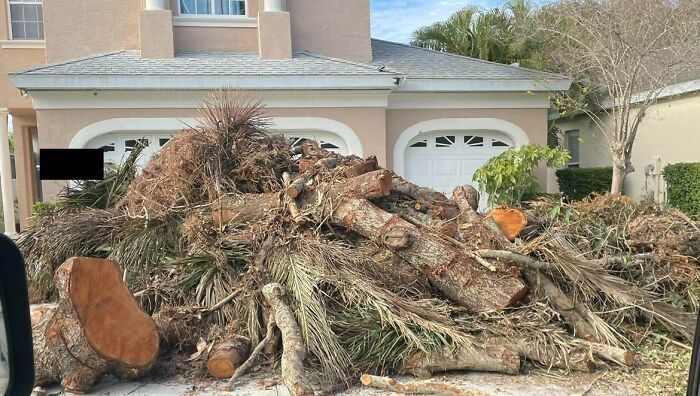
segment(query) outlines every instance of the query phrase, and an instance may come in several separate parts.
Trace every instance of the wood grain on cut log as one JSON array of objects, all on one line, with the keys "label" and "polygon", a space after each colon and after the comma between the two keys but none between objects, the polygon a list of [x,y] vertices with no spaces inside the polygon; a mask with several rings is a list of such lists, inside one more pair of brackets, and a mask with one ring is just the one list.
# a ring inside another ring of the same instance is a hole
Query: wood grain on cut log
[{"label": "wood grain on cut log", "polygon": [[528,225],[527,215],[521,210],[516,208],[503,207],[499,207],[490,211],[486,216],[494,219],[499,228],[510,241],[514,241]]},{"label": "wood grain on cut log", "polygon": [[572,328],[575,336],[593,342],[600,342],[593,327],[576,311],[574,302],[567,296],[544,274],[540,270],[529,269],[522,272],[531,285],[537,285],[557,311]]},{"label": "wood grain on cut log", "polygon": [[115,263],[107,260],[84,258],[70,258],[56,270],[54,279],[59,295],[59,301],[55,308],[33,315],[38,321],[33,326],[33,336],[35,360],[35,381],[37,385],[59,382],[68,390],[74,392],[86,392],[94,382],[106,373],[134,376],[148,369],[157,356],[159,340],[155,324],[147,314],[143,312],[122,281],[120,272]]},{"label": "wood grain on cut log", "polygon": [[464,345],[459,347],[445,346],[429,352],[419,351],[410,356],[403,364],[402,371],[423,378],[430,377],[433,373],[460,370],[495,372],[510,374],[518,374],[520,367],[520,360],[518,352],[506,346],[470,346]]},{"label": "wood grain on cut log", "polygon": [[466,389],[462,387],[457,387],[441,383],[429,381],[415,381],[402,383],[392,378],[365,374],[360,377],[361,382],[364,386],[388,391],[397,393],[408,394],[423,394],[430,395],[434,394],[448,396],[486,396],[489,394],[473,389]]},{"label": "wood grain on cut log", "polygon": [[240,336],[224,342],[215,348],[207,363],[207,370],[210,375],[215,378],[220,379],[228,378],[232,377],[236,369],[247,359],[250,348],[250,341],[246,338]]},{"label": "wood grain on cut log", "polygon": [[453,193],[453,199],[457,204],[462,212],[468,211],[466,205],[473,211],[477,211],[479,206],[480,196],[478,190],[472,186],[468,185],[460,186],[454,188]]},{"label": "wood grain on cut log", "polygon": [[398,255],[417,268],[441,291],[452,301],[474,312],[478,312],[508,307],[521,300],[526,295],[527,287],[519,277],[510,273],[491,272],[461,250],[440,237],[419,228],[396,215],[383,211],[365,199],[343,197],[342,192],[336,196],[330,220],[335,224],[342,226],[349,230],[354,231],[380,244],[384,244],[385,236],[389,234],[395,235],[403,232],[407,234],[406,240],[410,241],[410,245],[394,250]]},{"label": "wood grain on cut log", "polygon": [[298,325],[295,316],[286,300],[286,294],[282,285],[273,283],[267,285],[263,288],[262,292],[266,300],[270,304],[272,314],[275,318],[276,324],[282,335],[282,344],[283,350],[281,362],[283,382],[293,396],[299,396],[314,395],[314,391],[305,376],[303,363],[306,357],[306,348]]}]

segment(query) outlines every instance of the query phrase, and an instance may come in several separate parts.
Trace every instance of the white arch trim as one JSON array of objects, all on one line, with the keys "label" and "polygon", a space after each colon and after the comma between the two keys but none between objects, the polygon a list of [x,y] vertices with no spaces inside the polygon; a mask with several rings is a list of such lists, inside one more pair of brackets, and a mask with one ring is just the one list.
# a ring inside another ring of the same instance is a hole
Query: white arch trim
[{"label": "white arch trim", "polygon": [[523,129],[516,125],[505,120],[494,118],[445,118],[424,121],[411,126],[401,133],[394,147],[393,164],[394,171],[401,176],[405,176],[405,151],[411,141],[416,137],[424,133],[436,131],[461,130],[487,130],[500,132],[510,137],[513,142],[515,147],[520,147],[529,143],[529,138]]},{"label": "white arch trim", "polygon": [[341,122],[327,118],[311,117],[271,117],[270,129],[285,131],[302,131],[319,130],[329,132],[341,137],[346,144],[349,150],[349,154],[355,155],[359,157],[364,157],[363,148],[360,140],[354,130],[347,125]]},{"label": "white arch trim", "polygon": [[131,132],[154,131],[176,131],[200,125],[200,122],[194,118],[114,118],[97,122],[87,126],[80,130],[71,140],[69,144],[69,148],[85,148],[90,141],[95,138],[102,135],[113,132]]},{"label": "white arch trim", "polygon": [[[199,121],[194,118],[113,118],[94,123],[83,128],[72,138],[69,144],[69,148],[84,148],[94,138],[112,132],[173,131],[200,125]],[[287,131],[320,130],[336,134],[344,140],[351,154],[363,157],[362,145],[354,130],[345,124],[332,119],[315,117],[271,117],[270,122],[270,129]]]}]

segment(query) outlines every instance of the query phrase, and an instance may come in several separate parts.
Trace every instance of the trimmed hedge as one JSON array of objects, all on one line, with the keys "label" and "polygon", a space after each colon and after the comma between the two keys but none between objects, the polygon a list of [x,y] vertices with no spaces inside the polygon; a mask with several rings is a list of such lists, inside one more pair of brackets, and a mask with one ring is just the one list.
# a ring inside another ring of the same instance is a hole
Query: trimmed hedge
[{"label": "trimmed hedge", "polygon": [[610,191],[612,180],[612,167],[603,167],[599,168],[570,168],[560,169],[555,172],[558,180],[559,188],[563,195],[572,200],[579,200],[584,198],[593,193],[602,193]]},{"label": "trimmed hedge", "polygon": [[696,218],[700,218],[700,163],[678,163],[676,164],[670,164],[665,167],[663,171],[663,175],[667,185],[667,195],[669,204]]}]

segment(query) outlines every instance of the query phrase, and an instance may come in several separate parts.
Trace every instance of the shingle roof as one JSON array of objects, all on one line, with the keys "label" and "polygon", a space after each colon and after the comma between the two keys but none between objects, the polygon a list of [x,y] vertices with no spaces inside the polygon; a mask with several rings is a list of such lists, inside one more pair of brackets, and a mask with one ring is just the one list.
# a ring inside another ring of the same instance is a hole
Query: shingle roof
[{"label": "shingle roof", "polygon": [[200,52],[179,52],[173,59],[142,59],[138,50],[125,50],[112,53],[92,56],[44,66],[12,74],[36,75],[134,75],[203,76],[256,76],[263,75],[286,76],[300,75],[329,76],[343,76],[390,75],[390,73],[379,71],[376,66],[302,52],[294,54],[293,59],[275,60],[261,60],[258,54],[250,53]]},{"label": "shingle roof", "polygon": [[541,91],[568,89],[570,81],[563,76],[479,60],[381,40],[372,40],[373,61],[361,63],[304,52],[296,52],[292,59],[262,60],[257,53],[195,52],[180,52],[170,59],[142,59],[138,50],[125,50],[47,65],[11,74],[11,80],[20,89],[209,89],[231,85],[243,89],[369,89],[442,92]]},{"label": "shingle roof", "polygon": [[567,78],[558,74],[543,72],[466,57],[393,42],[376,39],[372,39],[373,60],[371,64],[378,66],[384,66],[388,69],[405,75],[410,78],[431,79],[515,79],[519,80],[528,79],[540,79],[545,78],[566,80]]}]

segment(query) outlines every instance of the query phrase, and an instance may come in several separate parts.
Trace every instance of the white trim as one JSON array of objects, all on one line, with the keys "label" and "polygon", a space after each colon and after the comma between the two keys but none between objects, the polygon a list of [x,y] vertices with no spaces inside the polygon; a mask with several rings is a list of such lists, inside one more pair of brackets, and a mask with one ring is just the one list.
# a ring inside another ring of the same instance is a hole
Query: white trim
[{"label": "white trim", "polygon": [[46,45],[44,40],[0,40],[0,47],[3,49],[45,49]]},{"label": "white trim", "polygon": [[[32,91],[31,95],[34,109],[38,110],[49,109],[53,110],[66,109],[112,109],[116,108],[127,109],[137,108],[146,109],[197,109],[209,93],[202,91],[84,91]],[[330,91],[257,91],[251,92],[252,96],[260,99],[267,108],[387,108],[389,91]]]},{"label": "white trim", "polygon": [[[196,118],[113,118],[94,123],[83,128],[74,135],[69,144],[69,148],[84,148],[92,140],[107,133],[120,132],[171,131],[178,131],[186,128],[201,125]],[[359,138],[352,128],[345,124],[338,121],[326,118],[308,117],[271,117],[269,129],[287,131],[319,130],[336,134],[344,140],[351,154],[363,157],[363,149]]]},{"label": "white trim", "polygon": [[[657,96],[657,100],[692,92],[699,91],[700,89],[700,79],[669,85],[660,90]],[[630,103],[635,104],[644,101],[651,91],[647,90],[633,95]],[[610,97],[602,102],[602,108],[611,108],[614,102]]]},{"label": "white trim", "polygon": [[84,148],[92,139],[105,134],[118,131],[127,133],[131,132],[148,131],[178,131],[190,127],[200,126],[200,122],[194,118],[113,118],[94,123],[83,128],[74,135],[69,144],[69,148]]},{"label": "white trim", "polygon": [[516,80],[498,79],[494,80],[480,79],[468,79],[463,80],[453,79],[414,79],[408,78],[403,81],[398,90],[404,92],[430,91],[437,92],[473,92],[516,91],[563,91],[568,90],[571,84],[571,80],[565,79],[530,79]]},{"label": "white trim", "polygon": [[[8,37],[10,40],[14,40],[12,29],[12,25],[10,3],[11,0],[7,0],[6,3],[7,27],[8,25]],[[43,14],[43,0],[35,0],[37,1],[17,3],[17,4],[42,5],[42,16]],[[29,40],[19,39],[16,41],[35,41],[33,40]],[[44,38],[45,36],[45,30],[44,32]],[[43,23],[43,17],[42,20]]]},{"label": "white trim", "polygon": [[478,109],[487,108],[491,109],[502,108],[508,108],[549,109],[550,103],[547,93],[535,93],[529,94],[525,92],[467,93],[417,93],[393,92],[389,97],[389,109]]},{"label": "white trim", "polygon": [[393,164],[393,168],[396,173],[401,176],[405,176],[405,152],[408,145],[413,139],[421,134],[435,131],[464,130],[484,130],[500,132],[508,136],[513,142],[515,149],[529,143],[529,139],[525,131],[517,125],[505,120],[493,118],[444,118],[424,121],[411,126],[401,133],[394,146]]},{"label": "white trim", "polygon": [[0,108],[0,187],[3,210],[3,217],[5,229],[4,232],[10,236],[16,233],[15,227],[16,223],[14,207],[14,199],[13,180],[11,170],[9,145],[8,124],[9,113],[7,108]]},{"label": "white trim", "polygon": [[363,148],[360,140],[354,130],[347,125],[338,121],[326,118],[312,117],[272,117],[271,120],[270,128],[274,130],[291,131],[300,131],[319,130],[332,133],[342,138],[345,142],[349,150],[349,155],[355,155],[359,157],[364,157]]},{"label": "white trim", "polygon": [[188,15],[186,16],[173,16],[173,26],[178,27],[214,27],[221,28],[225,27],[246,28],[257,28],[257,19],[244,16],[218,16],[196,15]]},{"label": "white trim", "polygon": [[253,89],[297,89],[301,90],[310,89],[349,89],[353,90],[374,89],[395,89],[392,75],[341,76],[333,75],[265,75],[213,76],[179,75],[158,76],[148,75],[106,75],[102,76],[88,75],[49,75],[13,74],[9,78],[17,88],[28,90],[81,90],[117,89],[130,90],[159,89],[179,89],[202,90],[224,88]]}]

